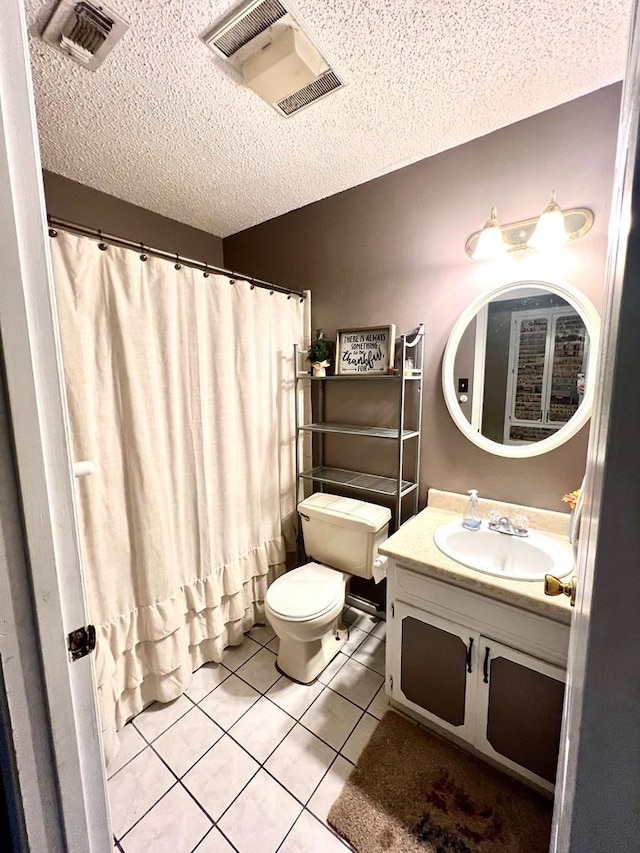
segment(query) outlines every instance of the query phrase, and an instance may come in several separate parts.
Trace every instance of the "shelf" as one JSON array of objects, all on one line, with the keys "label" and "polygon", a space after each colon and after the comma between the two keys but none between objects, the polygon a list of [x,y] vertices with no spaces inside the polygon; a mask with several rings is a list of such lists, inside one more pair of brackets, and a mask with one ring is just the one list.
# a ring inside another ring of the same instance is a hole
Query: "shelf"
[{"label": "shelf", "polygon": [[308,373],[299,373],[296,378],[299,380],[308,379],[315,381],[329,381],[368,380],[380,379],[389,380],[398,380],[403,378],[408,381],[423,379],[422,372],[418,371],[414,371],[410,375],[394,374],[357,374],[335,375],[320,377],[314,376]]},{"label": "shelf", "polygon": [[[394,497],[398,496],[397,479],[342,469],[323,466],[319,466],[308,471],[300,473],[300,477],[307,480],[337,486],[342,486],[363,491]],[[409,481],[402,480],[400,496],[403,497],[417,488],[416,484]]]},{"label": "shelf", "polygon": [[[400,431],[396,428],[387,428],[376,426],[363,426],[335,423],[321,423],[302,424],[298,429],[310,432],[321,433],[345,434],[398,440]],[[419,432],[415,430],[404,430],[402,433],[402,440],[410,439],[419,435]]]}]

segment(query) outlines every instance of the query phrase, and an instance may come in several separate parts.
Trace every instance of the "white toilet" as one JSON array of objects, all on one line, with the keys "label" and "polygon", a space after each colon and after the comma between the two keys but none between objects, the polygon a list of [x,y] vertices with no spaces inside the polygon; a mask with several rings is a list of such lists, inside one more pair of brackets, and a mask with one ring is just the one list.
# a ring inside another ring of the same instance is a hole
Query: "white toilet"
[{"label": "white toilet", "polygon": [[349,576],[372,578],[379,544],[387,538],[391,513],[388,508],[358,500],[316,492],[298,505],[306,554],[314,560],[288,572],[273,583],[267,591],[265,602],[266,617],[280,640],[277,665],[280,671],[295,681],[306,684],[315,680],[346,642],[348,631],[339,627]]}]

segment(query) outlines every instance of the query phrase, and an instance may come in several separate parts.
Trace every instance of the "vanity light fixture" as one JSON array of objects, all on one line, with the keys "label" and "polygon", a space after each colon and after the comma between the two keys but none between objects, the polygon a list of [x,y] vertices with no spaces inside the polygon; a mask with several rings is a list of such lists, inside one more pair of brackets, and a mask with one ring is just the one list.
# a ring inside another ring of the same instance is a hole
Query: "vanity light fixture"
[{"label": "vanity light fixture", "polygon": [[555,198],[554,190],[551,199],[540,217],[517,221],[501,226],[498,221],[495,206],[491,210],[491,217],[481,231],[475,232],[467,239],[465,249],[468,256],[475,260],[494,260],[514,251],[530,248],[535,248],[541,250],[555,247],[580,238],[590,230],[594,221],[594,214],[590,209],[582,208],[561,209]]}]

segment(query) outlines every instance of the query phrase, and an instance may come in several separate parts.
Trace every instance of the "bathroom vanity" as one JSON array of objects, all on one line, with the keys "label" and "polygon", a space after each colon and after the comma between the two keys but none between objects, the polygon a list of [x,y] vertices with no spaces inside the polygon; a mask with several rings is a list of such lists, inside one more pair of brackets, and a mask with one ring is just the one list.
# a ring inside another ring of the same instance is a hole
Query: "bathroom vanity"
[{"label": "bathroom vanity", "polygon": [[[571,614],[569,600],[545,597],[542,581],[516,581],[493,577],[462,566],[439,551],[432,538],[436,528],[460,518],[465,498],[431,489],[428,507],[408,522],[379,548],[389,558],[388,571],[386,688],[393,705],[546,791],[553,791],[559,747]],[[571,550],[566,536],[560,535],[568,520],[565,514],[531,510],[532,527],[555,539],[559,546]]]}]

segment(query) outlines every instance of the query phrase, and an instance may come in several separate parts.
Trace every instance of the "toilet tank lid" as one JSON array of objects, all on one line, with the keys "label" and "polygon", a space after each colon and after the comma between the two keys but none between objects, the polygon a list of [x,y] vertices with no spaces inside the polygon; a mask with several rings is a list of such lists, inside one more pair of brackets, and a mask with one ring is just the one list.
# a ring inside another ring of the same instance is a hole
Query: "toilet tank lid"
[{"label": "toilet tank lid", "polygon": [[311,495],[298,504],[298,512],[314,519],[320,519],[337,526],[364,529],[371,532],[377,532],[390,522],[391,513],[388,508],[355,499],[318,492]]}]

